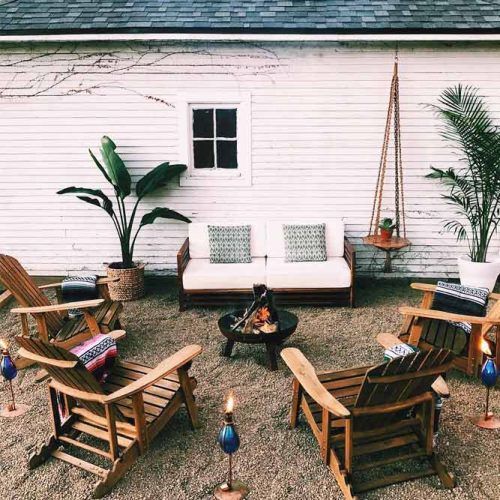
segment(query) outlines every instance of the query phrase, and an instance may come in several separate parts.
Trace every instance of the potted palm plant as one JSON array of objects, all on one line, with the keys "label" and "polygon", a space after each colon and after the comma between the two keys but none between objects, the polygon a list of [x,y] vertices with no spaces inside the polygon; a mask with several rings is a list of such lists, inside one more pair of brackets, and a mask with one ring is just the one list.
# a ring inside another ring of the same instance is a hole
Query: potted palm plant
[{"label": "potted palm plant", "polygon": [[186,165],[162,163],[146,174],[136,183],[135,190],[136,198],[128,211],[125,200],[132,192],[131,177],[122,159],[116,151],[116,145],[108,136],[103,136],[101,140],[101,154],[103,163],[89,150],[90,156],[106,180],[113,188],[116,204],[100,189],[85,188],[72,186],[60,190],[57,194],[76,194],[79,199],[104,210],[112,220],[120,242],[122,261],[108,264],[107,272],[109,277],[118,277],[119,281],[110,285],[110,292],[113,300],[134,300],[144,295],[144,264],[134,261],[134,249],[137,238],[141,230],[146,226],[154,223],[158,218],[178,220],[189,223],[190,219],[175,211],[164,207],[157,207],[143,215],[137,227],[135,223],[138,208],[140,203],[144,198],[168,183],[172,179],[186,169]]},{"label": "potted palm plant", "polygon": [[460,154],[461,167],[444,169],[433,167],[427,177],[440,180],[448,191],[443,197],[447,202],[455,207],[457,218],[445,221],[444,229],[453,232],[459,241],[465,241],[468,246],[468,255],[458,258],[459,273],[462,284],[486,287],[492,291],[500,271],[500,259],[488,259],[488,249],[500,221],[500,132],[498,126],[494,124],[482,97],[478,93],[478,88],[459,85],[444,90],[439,99],[439,104],[431,106],[443,123],[441,134],[444,139],[453,144]]}]

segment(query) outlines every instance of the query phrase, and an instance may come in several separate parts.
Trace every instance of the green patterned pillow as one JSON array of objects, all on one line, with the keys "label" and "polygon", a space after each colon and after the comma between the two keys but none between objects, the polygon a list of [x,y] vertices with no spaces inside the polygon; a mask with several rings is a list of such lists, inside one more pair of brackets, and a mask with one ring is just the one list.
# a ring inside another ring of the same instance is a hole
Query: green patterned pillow
[{"label": "green patterned pillow", "polygon": [[285,262],[291,262],[322,261],[327,261],[326,242],[325,232],[326,230],[326,223],[320,224],[299,224],[295,225],[289,224],[283,224],[283,231],[285,246]]},{"label": "green patterned pillow", "polygon": [[250,243],[251,225],[231,226],[220,226],[208,225],[208,229],[210,256],[210,263],[251,263],[251,250]]}]

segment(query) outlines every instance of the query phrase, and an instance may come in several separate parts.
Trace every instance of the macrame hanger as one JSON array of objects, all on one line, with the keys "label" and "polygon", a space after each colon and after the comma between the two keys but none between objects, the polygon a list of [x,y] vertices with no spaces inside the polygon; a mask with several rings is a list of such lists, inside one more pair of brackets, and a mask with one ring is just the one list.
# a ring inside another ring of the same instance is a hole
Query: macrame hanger
[{"label": "macrame hanger", "polygon": [[[390,89],[384,136],[374,197],[370,222],[369,234],[364,238],[365,242],[387,251],[398,249],[410,244],[406,237],[406,229],[404,199],[402,155],[400,121],[399,67],[399,48],[396,44],[394,56],[393,72]],[[393,124],[394,154],[394,222],[396,235],[388,241],[379,239],[379,230],[384,192],[384,187],[387,168],[387,163],[392,124]],[[388,255],[389,262],[385,268],[390,270],[390,255]]]}]

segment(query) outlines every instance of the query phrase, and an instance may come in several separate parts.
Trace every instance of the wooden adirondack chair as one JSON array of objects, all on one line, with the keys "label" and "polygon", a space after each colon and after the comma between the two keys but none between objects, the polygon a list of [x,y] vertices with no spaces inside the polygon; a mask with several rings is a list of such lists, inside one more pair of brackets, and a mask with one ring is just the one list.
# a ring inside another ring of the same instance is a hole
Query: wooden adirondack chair
[{"label": "wooden adirondack chair", "polygon": [[[455,486],[454,477],[446,471],[433,450],[434,397],[431,391],[431,385],[439,375],[450,368],[453,354],[445,350],[434,350],[412,354],[374,367],[365,367],[317,374],[305,356],[296,348],[286,348],[280,354],[294,375],[292,404],[290,422],[291,429],[297,426],[299,411],[302,410],[319,444],[322,459],[331,469],[346,499],[354,499],[357,493],[396,483],[436,474],[448,489]],[[384,469],[388,465],[393,469],[399,464],[408,465],[409,461],[421,466],[395,472]],[[368,479],[363,480],[363,473],[370,473]]]},{"label": "wooden adirondack chair", "polygon": [[[20,314],[22,331],[23,335],[29,335],[28,315],[32,315],[35,319],[40,338],[45,341],[52,341],[59,345],[68,349],[90,338],[93,333],[106,333],[112,330],[121,328],[119,315],[123,308],[122,303],[112,301],[109,296],[108,283],[114,280],[107,278],[101,278],[96,282],[101,300],[85,301],[62,304],[61,283],[55,283],[41,286],[37,286],[33,280],[17,260],[10,256],[0,254],[0,280],[12,295],[21,307],[15,308],[13,312]],[[43,290],[56,289],[58,304],[52,305]],[[67,310],[79,308],[83,310],[84,316],[71,319],[67,319]],[[15,364],[20,369],[32,364],[22,359],[18,359]],[[96,327],[93,332],[89,326],[89,322]]]},{"label": "wooden adirondack chair", "polygon": [[[91,373],[84,367],[76,356],[61,348],[37,339],[18,336],[16,340],[21,347],[21,355],[41,365],[51,376],[48,387],[53,433],[45,445],[29,459],[29,468],[35,468],[52,456],[76,466],[100,477],[93,492],[94,498],[100,498],[108,493],[117,482],[147,449],[149,444],[184,403],[193,428],[198,427],[198,414],[193,395],[196,381],[187,374],[192,361],[203,349],[195,344],[185,347],[153,368],[132,361],[118,361],[103,388]],[[104,468],[76,457],[68,452],[71,447],[77,447],[107,460],[111,463],[110,468]],[[61,421],[58,402],[58,392],[64,398],[65,406],[70,413],[66,422]],[[98,446],[94,441],[106,442],[108,450]]]},{"label": "wooden adirondack chair", "polygon": [[[428,284],[412,283],[411,288],[424,292],[420,308],[410,307],[400,307],[400,312],[405,316],[398,338],[402,341],[425,350],[442,347],[452,350],[454,356],[453,367],[470,375],[479,375],[484,356],[481,350],[481,342],[483,338],[490,338],[495,346],[492,353],[500,361],[500,294],[490,293],[489,300],[494,302],[485,317],[468,316],[444,312],[431,309],[436,286]],[[447,323],[448,321],[457,322],[469,322],[472,326],[472,331],[468,342],[456,343],[456,334],[457,330],[454,326]]]}]

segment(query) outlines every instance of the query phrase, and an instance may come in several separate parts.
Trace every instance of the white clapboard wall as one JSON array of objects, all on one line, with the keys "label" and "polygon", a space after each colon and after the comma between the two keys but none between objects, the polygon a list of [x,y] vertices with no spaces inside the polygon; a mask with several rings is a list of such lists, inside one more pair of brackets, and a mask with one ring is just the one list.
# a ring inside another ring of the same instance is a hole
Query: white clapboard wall
[{"label": "white clapboard wall", "polygon": [[[156,206],[169,206],[196,220],[241,220],[270,218],[340,216],[345,218],[347,235],[357,244],[359,271],[367,274],[379,271],[384,255],[360,243],[368,228],[385,121],[394,54],[394,46],[322,43],[199,43],[59,44],[0,45],[0,252],[15,255],[32,273],[41,275],[72,273],[83,270],[103,272],[104,263],[119,259],[119,247],[112,224],[105,213],[72,197],[55,195],[58,189],[71,185],[109,189],[87,153],[89,146],[97,153],[101,134],[113,137],[135,180],[162,161],[177,161],[182,140],[176,103],[179,95],[206,93],[206,97],[234,92],[249,93],[251,102],[251,185],[227,187],[201,186],[180,188],[177,181],[143,203],[140,214]],[[395,275],[420,276],[453,276],[456,272],[455,258],[465,251],[451,235],[441,232],[442,220],[453,215],[453,210],[440,199],[441,185],[424,178],[431,164],[444,167],[457,162],[457,156],[440,140],[437,121],[424,104],[433,103],[444,88],[459,82],[479,86],[495,116],[500,117],[500,45],[412,44],[399,47],[401,82],[402,133],[408,237],[413,241],[410,249],[400,252],[394,262]],[[186,224],[163,221],[144,229],[136,247],[136,258],[147,263],[149,272],[175,272],[176,253],[187,234]],[[392,215],[391,185],[387,184],[386,213]],[[493,244],[492,253],[498,256],[498,237]]]}]

